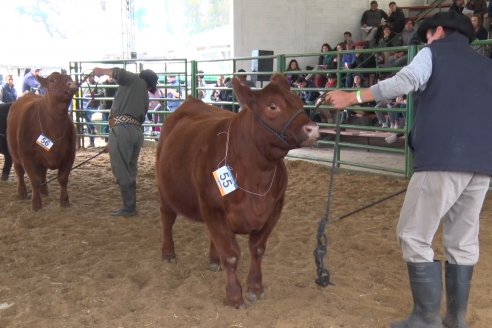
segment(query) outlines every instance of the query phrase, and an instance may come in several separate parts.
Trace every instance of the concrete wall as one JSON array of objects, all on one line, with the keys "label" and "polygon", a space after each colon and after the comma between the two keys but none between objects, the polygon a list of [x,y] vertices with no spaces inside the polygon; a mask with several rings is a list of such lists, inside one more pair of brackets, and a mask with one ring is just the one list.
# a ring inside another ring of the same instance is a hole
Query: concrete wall
[{"label": "concrete wall", "polygon": [[[326,41],[333,47],[343,39],[343,34],[346,30],[351,32],[354,40],[359,40],[361,36],[360,29],[360,19],[363,12],[369,8],[370,0],[233,0],[233,48],[232,53],[233,57],[243,57],[250,56],[253,49],[272,50],[277,54],[311,53],[319,52],[322,44]],[[398,6],[423,5],[427,4],[427,0],[396,0]],[[301,67],[314,64],[316,58],[306,58],[300,62]],[[379,8],[388,12],[388,3],[392,0],[386,1],[378,1]]]}]

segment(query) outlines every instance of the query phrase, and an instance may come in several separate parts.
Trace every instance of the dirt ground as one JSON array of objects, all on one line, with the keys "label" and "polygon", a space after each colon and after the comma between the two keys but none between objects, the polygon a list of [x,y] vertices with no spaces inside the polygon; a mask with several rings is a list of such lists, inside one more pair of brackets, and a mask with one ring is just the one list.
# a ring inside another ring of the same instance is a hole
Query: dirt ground
[{"label": "dirt ground", "polygon": [[[316,273],[313,256],[318,225],[325,211],[329,174],[328,167],[302,161],[287,161],[289,182],[283,214],[269,241],[263,264],[265,298],[241,310],[225,307],[222,302],[225,294],[225,273],[208,271],[208,239],[203,225],[179,219],[174,227],[178,264],[163,263],[160,258],[161,231],[157,193],[154,177],[155,149],[144,147],[140,162],[137,193],[139,216],[132,218],[112,218],[109,213],[120,205],[120,197],[112,178],[107,155],[102,155],[72,172],[69,184],[70,208],[59,208],[57,182],[49,183],[50,195],[43,199],[44,208],[36,213],[30,212],[30,201],[17,199],[15,177],[0,184],[0,327],[50,328],[105,327],[123,328],[144,327],[275,327],[284,328],[387,327],[388,322],[406,316],[412,307],[406,269],[395,236],[395,226],[403,199],[402,195],[340,221],[327,226],[328,254],[325,260],[335,285],[322,288],[314,284]],[[334,178],[334,194],[331,216],[341,215],[406,187],[407,181],[403,178],[350,171],[339,171]],[[490,328],[492,320],[492,197],[488,195],[482,214],[481,235],[481,258],[475,270],[468,315],[470,328]],[[244,287],[249,261],[246,236],[239,236],[242,253],[238,273]],[[76,165],[101,149],[77,151]],[[435,244],[437,258],[443,260],[440,235]]]}]

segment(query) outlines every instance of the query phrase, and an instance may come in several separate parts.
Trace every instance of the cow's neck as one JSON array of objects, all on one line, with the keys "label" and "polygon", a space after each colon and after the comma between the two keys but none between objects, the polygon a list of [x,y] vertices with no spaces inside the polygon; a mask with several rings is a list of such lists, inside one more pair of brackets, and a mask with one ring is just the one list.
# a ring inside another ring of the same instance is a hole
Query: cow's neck
[{"label": "cow's neck", "polygon": [[287,154],[289,150],[281,142],[278,138],[260,126],[252,113],[248,110],[238,113],[233,120],[231,126],[231,140],[232,144],[231,151],[244,158],[254,158],[257,165],[262,168],[274,167],[273,163],[283,159]]},{"label": "cow's neck", "polygon": [[67,105],[63,102],[53,99],[47,95],[46,95],[41,98],[38,104],[40,112],[40,116],[43,121],[54,122],[59,123],[67,120],[68,116]]}]

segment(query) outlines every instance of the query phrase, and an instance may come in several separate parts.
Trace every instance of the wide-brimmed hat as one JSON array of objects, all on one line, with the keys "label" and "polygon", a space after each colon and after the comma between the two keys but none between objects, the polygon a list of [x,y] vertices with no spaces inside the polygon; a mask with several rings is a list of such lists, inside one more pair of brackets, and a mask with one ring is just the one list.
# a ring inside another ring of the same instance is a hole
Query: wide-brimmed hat
[{"label": "wide-brimmed hat", "polygon": [[157,84],[158,78],[157,74],[153,71],[149,69],[144,69],[146,70],[142,70],[139,74],[139,77],[143,79],[147,84],[148,88],[155,89]]},{"label": "wide-brimmed hat", "polygon": [[459,33],[467,37],[470,43],[476,38],[474,30],[470,19],[466,16],[455,11],[449,11],[447,12],[440,12],[435,14],[430,18],[423,21],[420,25],[417,31],[417,35],[422,42],[426,43],[427,39],[426,35],[428,30],[436,27],[441,26],[444,28],[454,29]]}]

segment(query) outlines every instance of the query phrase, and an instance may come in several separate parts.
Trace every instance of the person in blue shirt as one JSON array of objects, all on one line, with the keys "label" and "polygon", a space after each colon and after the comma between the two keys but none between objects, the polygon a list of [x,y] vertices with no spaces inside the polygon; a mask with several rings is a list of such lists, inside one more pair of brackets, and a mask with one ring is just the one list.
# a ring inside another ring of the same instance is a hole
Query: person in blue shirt
[{"label": "person in blue shirt", "polygon": [[14,86],[13,80],[13,76],[9,74],[10,75],[6,75],[6,82],[1,88],[0,104],[1,103],[9,103],[13,102],[17,100],[17,92]]}]

